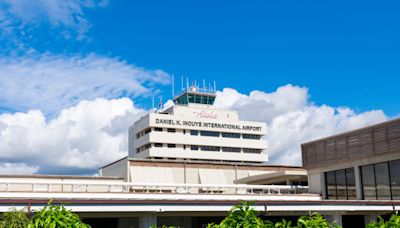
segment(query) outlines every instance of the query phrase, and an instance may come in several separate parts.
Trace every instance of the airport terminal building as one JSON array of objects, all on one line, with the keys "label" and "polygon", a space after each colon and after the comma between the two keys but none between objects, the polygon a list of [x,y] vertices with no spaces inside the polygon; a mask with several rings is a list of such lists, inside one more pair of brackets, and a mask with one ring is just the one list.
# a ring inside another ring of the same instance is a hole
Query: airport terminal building
[{"label": "airport terminal building", "polygon": [[264,217],[294,219],[313,210],[320,212],[330,220],[334,220],[345,227],[361,227],[379,215],[387,215],[400,208],[400,118],[353,131],[301,144],[303,167],[268,165],[268,144],[264,136],[268,134],[266,123],[242,121],[236,111],[216,109],[213,105],[216,95],[215,91],[194,86],[187,88],[174,98],[174,105],[155,112],[148,113],[129,127],[129,152],[128,156],[99,168],[99,177],[77,176],[14,175],[0,175],[0,212],[6,211],[11,207],[21,207],[28,206],[32,209],[41,208],[51,197],[57,202],[64,202],[68,208],[78,213],[94,227],[117,227],[121,228],[146,227],[153,225],[171,225],[183,227],[205,227],[206,223],[217,222],[223,219],[229,209],[243,200],[256,202],[254,208]]}]

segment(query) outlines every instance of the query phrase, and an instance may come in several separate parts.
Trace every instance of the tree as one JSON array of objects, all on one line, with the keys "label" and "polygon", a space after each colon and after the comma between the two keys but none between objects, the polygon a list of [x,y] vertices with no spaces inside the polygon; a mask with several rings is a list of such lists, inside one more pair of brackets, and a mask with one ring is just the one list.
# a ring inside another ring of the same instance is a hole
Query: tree
[{"label": "tree", "polygon": [[26,213],[25,208],[18,210],[15,208],[14,208],[9,211],[2,214],[0,220],[0,228],[25,228],[29,226],[30,221]]},{"label": "tree", "polygon": [[66,209],[63,205],[57,206],[59,205],[51,205],[52,201],[50,201],[47,206],[36,212],[32,218],[31,222],[28,227],[31,228],[70,228],[90,228],[90,226],[82,222],[79,216]]}]

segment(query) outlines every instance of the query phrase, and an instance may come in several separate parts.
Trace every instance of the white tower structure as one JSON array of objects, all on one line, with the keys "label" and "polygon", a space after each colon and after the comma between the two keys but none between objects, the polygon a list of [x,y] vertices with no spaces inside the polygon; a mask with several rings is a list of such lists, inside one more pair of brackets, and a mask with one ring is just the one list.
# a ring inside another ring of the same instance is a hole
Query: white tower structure
[{"label": "white tower structure", "polygon": [[267,162],[268,158],[267,153],[267,141],[262,137],[267,134],[266,124],[261,122],[241,121],[236,111],[216,109],[213,105],[216,95],[216,88],[200,88],[195,85],[187,88],[174,98],[174,105],[154,113],[150,113],[142,117],[129,128],[129,158],[156,159],[183,160],[223,161],[236,162],[259,163]]}]

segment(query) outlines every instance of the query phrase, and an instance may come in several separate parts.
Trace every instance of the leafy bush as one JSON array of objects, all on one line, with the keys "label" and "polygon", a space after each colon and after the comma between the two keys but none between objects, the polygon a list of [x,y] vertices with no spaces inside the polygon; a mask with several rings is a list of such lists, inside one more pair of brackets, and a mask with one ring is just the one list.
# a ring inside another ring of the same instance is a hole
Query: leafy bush
[{"label": "leafy bush", "polygon": [[244,202],[240,205],[237,205],[232,208],[229,212],[227,217],[219,224],[210,224],[206,227],[211,228],[231,228],[236,227],[257,228],[261,228],[266,227],[266,225],[263,220],[258,217],[256,211],[251,207],[249,202]]},{"label": "leafy bush", "polygon": [[284,218],[282,221],[274,223],[268,220],[264,221],[257,216],[257,212],[251,207],[249,202],[244,202],[240,205],[234,206],[229,212],[227,217],[219,224],[210,224],[206,227],[211,228],[336,228],[341,227],[329,222],[320,214],[315,212],[308,216],[301,216],[297,222],[297,226],[292,226],[291,221],[286,221]]},{"label": "leafy bush", "polygon": [[335,223],[330,223],[319,213],[315,212],[308,216],[302,216],[298,219],[297,223],[297,227],[300,228],[336,228],[341,227],[334,224]]},{"label": "leafy bush", "polygon": [[18,210],[14,208],[13,209],[9,211],[2,214],[0,220],[0,228],[25,228],[29,226],[30,221],[25,211],[25,209]]},{"label": "leafy bush", "polygon": [[399,216],[397,211],[390,217],[389,221],[385,221],[381,216],[378,216],[378,221],[373,221],[368,224],[367,223],[367,228],[393,228],[400,227],[400,214]]},{"label": "leafy bush", "polygon": [[50,201],[47,206],[36,212],[34,216],[32,217],[31,222],[28,227],[31,228],[68,228],[90,228],[90,226],[82,222],[79,216],[66,209],[64,206],[52,205],[51,204],[52,201]]}]

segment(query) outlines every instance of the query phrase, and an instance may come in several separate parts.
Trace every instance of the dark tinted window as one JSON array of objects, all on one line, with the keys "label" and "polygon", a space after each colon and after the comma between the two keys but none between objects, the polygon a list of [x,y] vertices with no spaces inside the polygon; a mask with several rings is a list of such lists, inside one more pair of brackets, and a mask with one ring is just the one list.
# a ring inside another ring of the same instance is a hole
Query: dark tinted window
[{"label": "dark tinted window", "polygon": [[346,175],[347,193],[348,199],[356,199],[357,197],[356,191],[355,180],[354,168],[349,168],[344,171],[346,171]]},{"label": "dark tinted window", "polygon": [[220,147],[210,146],[202,146],[200,147],[202,151],[220,151]]},{"label": "dark tinted window", "polygon": [[239,152],[237,153],[241,152],[241,148],[226,147],[222,147],[222,151],[225,152]]},{"label": "dark tinted window", "polygon": [[176,129],[169,128],[168,127],[167,132],[173,132],[171,133],[176,132]]},{"label": "dark tinted window", "polygon": [[241,136],[245,139],[259,139],[262,137],[260,135],[248,134],[244,134]]},{"label": "dark tinted window", "polygon": [[400,200],[400,160],[395,160],[397,161],[393,161],[389,162],[390,173],[391,185],[392,199],[395,200]]},{"label": "dark tinted window", "polygon": [[168,148],[175,148],[177,146],[174,144],[168,144]]},{"label": "dark tinted window", "polygon": [[377,191],[377,195],[378,199],[385,200],[390,200],[391,198],[389,174],[388,163],[384,162],[386,163],[383,163],[375,164],[376,185]]},{"label": "dark tinted window", "polygon": [[191,145],[191,150],[198,150],[200,148],[196,145]]},{"label": "dark tinted window", "polygon": [[198,135],[198,131],[196,130],[191,130],[190,133],[192,135]]},{"label": "dark tinted window", "polygon": [[337,198],[336,187],[336,176],[334,170],[333,172],[329,172],[325,173],[325,177],[327,189],[327,198],[330,199],[335,199]]},{"label": "dark tinted window", "polygon": [[163,144],[161,143],[155,143],[155,147],[163,147]]},{"label": "dark tinted window", "polygon": [[376,199],[376,191],[375,182],[374,167],[373,165],[370,165],[366,166],[362,166],[361,168],[362,180],[364,199],[368,200],[375,199]]},{"label": "dark tinted window", "polygon": [[222,135],[222,137],[233,138],[240,138],[240,134],[236,133],[229,133],[223,132]]},{"label": "dark tinted window", "polygon": [[346,170],[339,170],[335,172],[336,176],[336,183],[337,195],[337,199],[347,199],[346,179],[345,171]]},{"label": "dark tinted window", "polygon": [[161,128],[154,128],[154,131],[160,131],[160,132],[164,130]]},{"label": "dark tinted window", "polygon": [[260,149],[255,149],[247,148],[243,148],[243,152],[246,153],[257,153],[258,154],[262,152],[262,150]]},{"label": "dark tinted window", "polygon": [[219,136],[219,132],[205,131],[200,131],[200,135],[203,136],[220,137]]}]

